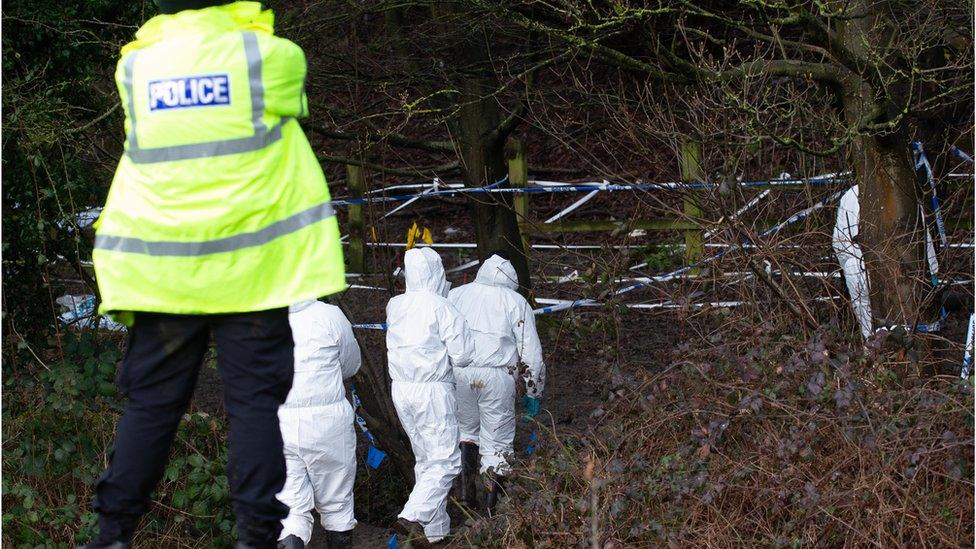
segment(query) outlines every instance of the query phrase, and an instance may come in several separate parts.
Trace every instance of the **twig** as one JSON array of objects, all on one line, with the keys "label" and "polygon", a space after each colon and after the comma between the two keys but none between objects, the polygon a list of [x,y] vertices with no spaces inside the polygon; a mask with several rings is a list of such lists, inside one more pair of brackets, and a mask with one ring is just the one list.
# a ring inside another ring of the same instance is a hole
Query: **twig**
[{"label": "twig", "polygon": [[87,123],[79,127],[68,129],[64,131],[65,135],[69,135],[81,132],[97,124],[118,110],[120,103],[116,102],[109,110]]}]

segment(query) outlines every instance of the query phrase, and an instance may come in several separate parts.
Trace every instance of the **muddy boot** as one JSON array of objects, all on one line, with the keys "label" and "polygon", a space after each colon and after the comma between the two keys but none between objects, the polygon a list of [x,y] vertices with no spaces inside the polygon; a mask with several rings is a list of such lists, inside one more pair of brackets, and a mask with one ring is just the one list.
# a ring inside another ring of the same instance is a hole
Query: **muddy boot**
[{"label": "muddy boot", "polygon": [[425,535],[423,526],[419,523],[402,518],[398,518],[393,527],[394,531],[398,534],[400,545],[402,547],[409,547],[413,549],[431,547]]},{"label": "muddy boot", "polygon": [[353,547],[353,531],[335,531],[325,530],[326,549],[349,549]]},{"label": "muddy boot", "polygon": [[278,541],[277,546],[278,549],[304,549],[305,545],[301,538],[294,535],[288,535],[288,536]]},{"label": "muddy boot", "polygon": [[504,493],[504,487],[505,477],[490,471],[486,476],[486,480],[485,489],[486,493],[485,504],[485,510],[489,517],[493,516],[494,509],[499,499]]},{"label": "muddy boot", "polygon": [[478,445],[471,442],[460,442],[461,454],[461,463],[462,467],[460,477],[460,499],[466,506],[472,509],[476,509],[478,505],[477,483],[477,477],[479,465],[479,449]]}]

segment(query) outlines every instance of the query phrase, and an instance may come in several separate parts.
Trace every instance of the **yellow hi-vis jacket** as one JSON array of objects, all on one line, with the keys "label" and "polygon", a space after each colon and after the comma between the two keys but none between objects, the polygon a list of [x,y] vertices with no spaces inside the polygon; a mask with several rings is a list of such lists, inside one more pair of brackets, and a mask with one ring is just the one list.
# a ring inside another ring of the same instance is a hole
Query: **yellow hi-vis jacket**
[{"label": "yellow hi-vis jacket", "polygon": [[209,314],[266,310],[341,291],[346,287],[339,232],[323,172],[295,117],[305,116],[308,103],[303,89],[306,72],[304,53],[295,43],[273,36],[273,14],[252,1],[153,17],[138,30],[135,41],[125,45],[115,74],[125,114],[126,145],[98,224],[93,259],[102,300],[100,311],[127,320],[131,311],[189,314]]}]

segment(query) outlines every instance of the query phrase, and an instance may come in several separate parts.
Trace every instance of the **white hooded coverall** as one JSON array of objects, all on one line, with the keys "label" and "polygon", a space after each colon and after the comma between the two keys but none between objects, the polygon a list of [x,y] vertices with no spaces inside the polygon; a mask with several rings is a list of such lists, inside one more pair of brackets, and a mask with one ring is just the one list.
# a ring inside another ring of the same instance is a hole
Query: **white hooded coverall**
[{"label": "white hooded coverall", "polygon": [[407,250],[404,260],[406,291],[390,300],[387,306],[387,347],[389,370],[392,381],[392,398],[399,418],[410,440],[415,459],[415,485],[399,517],[422,524],[429,542],[436,542],[449,534],[450,520],[447,511],[447,499],[453,480],[460,471],[459,433],[456,412],[454,369],[467,367],[471,360],[472,349],[464,320],[445,297],[448,287],[440,257],[429,248]]},{"label": "white hooded coverall", "polygon": [[361,364],[360,350],[349,322],[338,307],[317,301],[306,301],[289,307],[289,320],[295,344],[294,375],[292,387],[285,402],[278,411],[287,470],[285,484],[277,498],[289,507],[289,515],[282,521],[283,527],[279,540],[293,534],[309,544],[313,526],[312,507],[318,511],[324,529],[334,531],[348,531],[355,527],[353,488],[356,470],[356,444],[353,409],[346,398],[343,380],[355,375]]},{"label": "white hooded coverall", "polygon": [[[856,239],[859,232],[859,210],[858,187],[856,184],[843,194],[838,207],[836,223],[833,233],[832,243],[835,254],[842,269],[854,312],[865,341],[874,333],[868,279],[863,260],[863,253]],[[926,229],[926,250],[930,273],[934,276],[938,274],[938,263],[931,233]]]},{"label": "white hooded coverall", "polygon": [[508,474],[510,467],[506,457],[512,454],[515,434],[515,378],[519,360],[526,364],[525,379],[527,397],[541,398],[545,380],[545,365],[532,309],[526,299],[517,292],[517,276],[511,262],[493,254],[481,266],[474,282],[454,289],[449,293],[449,300],[465,318],[473,341],[474,353],[471,367],[456,372],[457,384],[458,416],[462,441],[479,444],[481,474],[491,469],[502,476]]}]

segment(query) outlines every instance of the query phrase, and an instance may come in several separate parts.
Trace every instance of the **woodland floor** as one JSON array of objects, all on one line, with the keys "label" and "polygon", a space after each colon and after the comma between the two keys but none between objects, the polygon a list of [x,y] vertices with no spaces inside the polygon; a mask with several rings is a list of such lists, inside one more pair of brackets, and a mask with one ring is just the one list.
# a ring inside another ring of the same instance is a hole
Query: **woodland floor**
[{"label": "woodland floor", "polygon": [[[563,313],[572,319],[544,320],[540,323],[540,334],[546,354],[548,379],[542,414],[558,433],[585,432],[601,420],[602,408],[614,387],[625,376],[656,371],[679,359],[678,344],[698,338],[706,341],[720,331],[721,313],[698,313],[693,322],[686,322],[688,313],[676,312],[649,314],[625,309],[611,325],[601,308]],[[389,528],[405,497],[401,487],[391,487],[382,467],[379,471],[369,471],[360,460],[356,491],[358,526],[355,533],[356,547],[384,547],[390,534]],[[387,293],[373,290],[349,290],[340,301],[354,323],[382,321]],[[204,368],[193,407],[202,411],[223,415],[220,380],[214,368]],[[961,358],[960,347],[964,337],[967,317],[958,313],[949,317],[942,335],[951,343],[943,351],[949,368]],[[385,351],[383,331],[357,331],[369,360],[382,361]],[[530,429],[519,421],[515,452],[522,456]],[[310,548],[324,547],[321,527],[317,524]],[[455,527],[463,523],[464,517],[453,508],[452,514]],[[967,285],[963,290],[972,296],[972,287]],[[360,451],[366,446],[360,441]]]},{"label": "woodland floor", "polygon": [[[655,311],[603,307],[585,308],[537,317],[548,370],[542,418],[556,433],[585,432],[598,423],[614,386],[633,373],[659,370],[681,359],[678,349],[682,343],[721,337],[723,322],[739,321],[720,308]],[[406,497],[402,480],[383,471],[369,471],[360,459],[356,490],[358,526],[356,532],[356,547],[384,547],[389,536],[389,528]],[[533,251],[534,291],[537,297],[575,299],[592,290],[592,279],[556,285],[550,278],[572,273],[601,272],[611,254],[615,261],[632,261],[604,250]],[[449,204],[450,199],[415,205],[406,215],[388,218],[379,241],[402,242],[407,227],[414,221],[431,226],[435,242],[474,242],[474,236],[464,209]],[[338,300],[353,324],[383,322],[386,301],[402,289],[402,279],[392,279],[387,273],[350,278],[350,283],[379,289],[349,289]],[[669,299],[699,302],[719,299],[756,298],[761,289],[742,289],[723,282],[711,284],[678,282],[668,286],[643,289],[632,301]],[[946,370],[959,367],[968,314],[950,315],[935,353],[943,357]],[[532,238],[535,243],[605,244],[609,240],[643,247],[644,253],[661,241],[681,241],[677,234],[655,233],[633,242],[625,238],[608,239],[604,234],[563,235],[547,238]],[[224,416],[219,377],[215,368],[204,368],[192,408]],[[799,241],[814,247],[822,258],[811,266],[827,271],[837,269],[825,237],[833,211],[829,208],[818,220],[818,225]],[[385,358],[385,333],[377,330],[356,330],[366,361],[383,364]],[[952,249],[942,270],[957,279],[972,277],[972,249]],[[372,248],[367,257],[374,271],[391,272],[400,264],[403,248]],[[439,249],[448,270],[476,258],[474,249]],[[533,208],[541,207],[539,217],[558,211],[577,197],[570,195],[533,200]],[[845,301],[815,305],[818,318],[850,318]],[[613,201],[600,197],[573,215],[599,215],[615,210]],[[788,205],[776,201],[765,214],[772,219],[785,218],[804,197],[794,195]],[[816,290],[830,295],[847,297],[841,281],[835,278]],[[530,428],[519,422],[515,453],[523,455]],[[455,286],[471,281],[476,271],[474,267],[448,276]],[[972,303],[972,283],[953,287]],[[663,260],[665,269],[681,265],[681,255]],[[310,547],[323,547],[320,526]],[[954,242],[969,241],[964,230],[955,235]],[[455,526],[463,522],[464,516],[452,511]],[[629,212],[613,212],[626,217]]]}]

